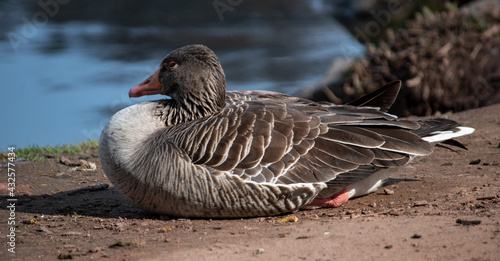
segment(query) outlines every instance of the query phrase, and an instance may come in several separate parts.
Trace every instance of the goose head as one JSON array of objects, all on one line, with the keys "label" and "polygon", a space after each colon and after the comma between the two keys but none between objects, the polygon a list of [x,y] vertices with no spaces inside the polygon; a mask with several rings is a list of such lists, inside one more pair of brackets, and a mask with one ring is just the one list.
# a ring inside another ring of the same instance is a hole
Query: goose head
[{"label": "goose head", "polygon": [[164,58],[156,72],[140,84],[130,89],[129,93],[129,97],[138,97],[146,95],[163,94],[171,97],[178,108],[187,111],[197,116],[195,118],[206,116],[221,111],[225,106],[226,82],[225,75],[219,60],[214,52],[207,47],[202,45],[189,45],[180,48],[173,51]]}]

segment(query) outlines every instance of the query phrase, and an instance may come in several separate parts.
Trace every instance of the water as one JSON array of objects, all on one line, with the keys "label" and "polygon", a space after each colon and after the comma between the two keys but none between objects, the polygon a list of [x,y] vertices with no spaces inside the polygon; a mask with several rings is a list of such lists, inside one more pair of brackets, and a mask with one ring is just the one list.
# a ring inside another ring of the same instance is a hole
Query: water
[{"label": "water", "polygon": [[[52,16],[33,1],[5,1],[0,4],[0,79],[2,122],[0,130],[0,151],[5,151],[8,146],[24,147],[34,144],[41,146],[50,145],[72,144],[89,139],[98,139],[102,129],[113,113],[122,108],[139,102],[161,98],[157,96],[128,99],[128,90],[154,72],[164,56],[173,49],[189,43],[205,43],[218,54],[227,77],[227,89],[232,90],[254,89],[277,91],[292,94],[301,88],[320,80],[334,59],[357,56],[363,52],[363,48],[325,11],[320,1],[314,1],[305,8],[297,2],[284,1],[283,8],[261,3],[244,2],[223,14],[223,22],[211,3],[201,7],[181,4],[169,8],[176,8],[178,16],[173,15],[163,22],[145,14],[134,20],[139,11],[124,7],[118,16],[101,15],[94,10],[104,10],[99,1],[74,1],[58,7],[57,12]],[[150,13],[161,7],[162,1],[155,2],[142,12]],[[84,11],[84,5],[92,6],[93,10]],[[287,3],[297,4],[293,9]],[[116,1],[115,6],[120,6],[121,1]]]}]

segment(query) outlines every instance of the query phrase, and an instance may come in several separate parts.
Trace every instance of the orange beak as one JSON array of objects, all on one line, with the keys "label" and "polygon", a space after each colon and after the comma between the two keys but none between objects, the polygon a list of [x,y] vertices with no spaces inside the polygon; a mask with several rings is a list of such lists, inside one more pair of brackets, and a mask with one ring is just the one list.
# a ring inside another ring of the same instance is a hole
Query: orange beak
[{"label": "orange beak", "polygon": [[129,97],[140,97],[146,95],[164,94],[163,89],[162,91],[162,86],[158,79],[159,72],[159,68],[156,72],[141,83],[140,84],[133,87],[129,90]]}]

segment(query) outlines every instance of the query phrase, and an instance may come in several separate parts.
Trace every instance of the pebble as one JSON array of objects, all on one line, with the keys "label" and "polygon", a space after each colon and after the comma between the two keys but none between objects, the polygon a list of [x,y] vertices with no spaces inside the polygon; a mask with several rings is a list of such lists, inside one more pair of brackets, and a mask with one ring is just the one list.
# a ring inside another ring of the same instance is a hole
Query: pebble
[{"label": "pebble", "polygon": [[62,164],[68,166],[73,166],[71,167],[78,166],[80,165],[77,163],[75,163],[69,159],[63,156],[62,155],[59,161]]},{"label": "pebble", "polygon": [[255,252],[255,254],[262,254],[264,251],[264,249],[262,248],[258,248]]},{"label": "pebble", "polygon": [[67,231],[69,232],[65,232],[60,235],[62,236],[79,236],[83,233],[79,232],[73,231]]},{"label": "pebble", "polygon": [[477,197],[476,200],[492,200],[496,198],[496,196],[485,196],[481,197]]},{"label": "pebble", "polygon": [[481,159],[475,159],[477,160],[473,160],[469,162],[469,165],[479,165],[477,164],[481,163]]},{"label": "pebble", "polygon": [[383,190],[385,195],[393,195],[394,193],[394,191],[387,188],[383,188],[385,189]]},{"label": "pebble", "polygon": [[481,221],[479,220],[471,220],[457,219],[456,222],[457,223],[459,224],[468,226],[469,225],[477,225],[481,224]]},{"label": "pebble", "polygon": [[46,226],[40,226],[39,230],[37,231],[42,232],[49,234],[52,234],[53,232],[49,230]]},{"label": "pebble", "polygon": [[73,259],[73,255],[71,254],[60,253],[58,256],[58,259]]},{"label": "pebble", "polygon": [[421,200],[413,202],[413,207],[423,206],[427,206],[428,204],[429,203],[425,200]]},{"label": "pebble", "polygon": [[59,161],[62,164],[73,168],[71,168],[72,171],[76,170],[81,171],[89,171],[96,170],[97,168],[96,164],[92,162],[88,161],[84,159],[80,159],[78,163],[74,162],[67,158],[63,156],[62,155]]},{"label": "pebble", "polygon": [[78,166],[77,170],[84,171],[90,171],[98,169],[95,163],[84,160],[80,160],[79,167]]},{"label": "pebble", "polygon": [[116,243],[109,245],[109,248],[115,248],[126,247],[131,246],[134,244],[130,242],[117,241]]},{"label": "pebble", "polygon": [[159,233],[166,233],[172,230],[173,229],[175,228],[172,227],[163,227],[159,229],[158,232]]},{"label": "pebble", "polygon": [[100,250],[104,250],[100,247],[96,247],[96,248],[89,249],[88,252],[91,253],[96,253],[100,251]]},{"label": "pebble", "polygon": [[418,239],[422,237],[422,235],[420,234],[415,233],[411,238],[414,239]]}]

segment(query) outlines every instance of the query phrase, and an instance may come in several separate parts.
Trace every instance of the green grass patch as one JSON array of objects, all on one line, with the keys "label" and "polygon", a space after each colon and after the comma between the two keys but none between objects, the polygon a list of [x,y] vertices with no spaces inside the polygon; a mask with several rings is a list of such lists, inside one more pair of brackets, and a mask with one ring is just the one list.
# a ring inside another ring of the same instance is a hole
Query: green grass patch
[{"label": "green grass patch", "polygon": [[[17,159],[22,158],[26,160],[33,161],[42,161],[47,158],[55,158],[59,159],[62,154],[66,154],[71,155],[88,152],[89,150],[93,150],[98,149],[99,142],[93,139],[93,140],[86,141],[79,143],[75,145],[71,145],[49,146],[41,147],[37,145],[32,145],[26,148],[19,148],[15,151]],[[3,151],[0,155],[0,161],[5,162],[8,158],[8,153]]]}]

